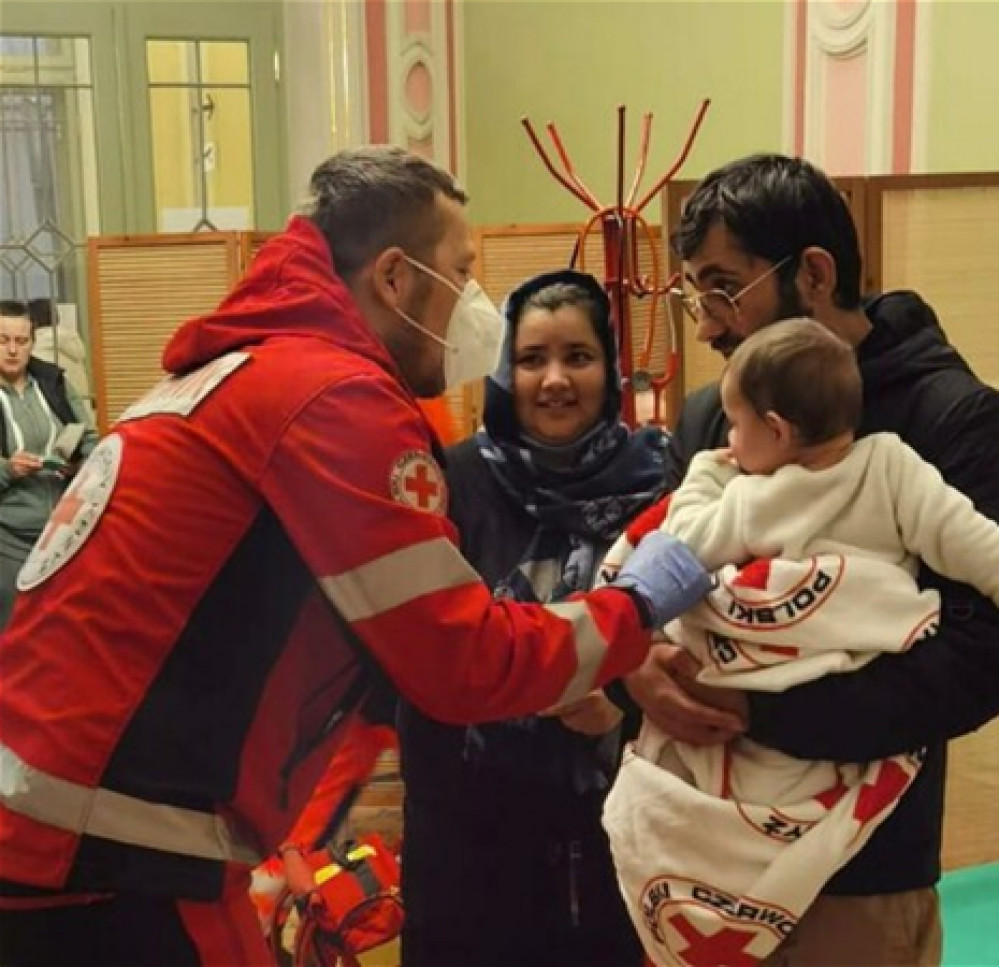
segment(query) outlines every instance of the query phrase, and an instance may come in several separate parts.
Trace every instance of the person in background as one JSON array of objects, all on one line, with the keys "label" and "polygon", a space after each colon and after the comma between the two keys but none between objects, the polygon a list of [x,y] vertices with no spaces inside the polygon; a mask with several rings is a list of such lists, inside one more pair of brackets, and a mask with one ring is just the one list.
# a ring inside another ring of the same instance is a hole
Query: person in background
[{"label": "person in background", "polygon": [[[622,746],[622,712],[599,690],[573,704],[543,714],[464,728],[446,725],[404,703],[398,720],[404,785],[403,894],[406,915],[402,945],[403,967],[625,967],[642,963],[641,948],[621,900],[599,816]],[[594,277],[565,269],[529,279],[512,292],[505,303],[506,328],[498,367],[486,383],[483,429],[447,452],[446,475],[462,551],[499,600],[550,603],[591,587],[602,555],[629,519],[663,493],[665,437],[658,429],[630,432],[621,421],[621,381],[607,295]]]},{"label": "person in background", "polygon": [[59,366],[65,371],[67,381],[81,398],[85,400],[89,412],[90,381],[87,374],[87,350],[81,337],[76,328],[63,322],[60,318],[57,305],[53,299],[35,298],[27,301],[27,310],[35,329],[35,356]]},{"label": "person in background", "polygon": [[[832,675],[777,693],[707,690],[695,683],[698,666],[678,645],[656,645],[642,669],[626,678],[630,692],[661,730],[679,740],[696,744],[723,742],[743,732],[759,743],[800,759],[864,762],[927,747],[924,765],[899,805],[856,856],[834,876],[771,961],[780,967],[856,964],[875,967],[939,965],[942,935],[935,884],[939,878],[947,740],[977,729],[999,713],[999,608],[973,588],[946,580],[923,565],[920,585],[941,591],[941,629],[902,654],[882,656],[849,675]],[[855,348],[864,384],[859,438],[878,431],[894,432],[994,522],[999,518],[999,393],[982,382],[947,340],[932,309],[914,292],[891,292],[868,300],[861,297],[862,266],[856,230],[842,195],[823,173],[805,161],[777,155],[756,155],[732,163],[707,176],[688,201],[672,242],[684,263],[689,309],[698,339],[728,358],[749,334],[780,319],[806,314]],[[670,446],[681,472],[697,451],[724,446],[728,430],[717,385],[710,385],[687,398]],[[726,709],[711,707],[725,691]]]},{"label": "person in background", "polygon": [[20,604],[0,643],[0,856],[0,943],[5,967],[245,967],[270,961],[248,893],[250,870],[282,843],[380,673],[428,713],[453,723],[506,717],[577,699],[642,662],[655,626],[703,597],[710,580],[685,546],[669,538],[642,542],[636,565],[613,586],[551,605],[496,601],[457,548],[433,434],[415,401],[491,371],[499,341],[499,315],[471,277],[474,252],[463,192],[445,171],[399,148],[342,151],[316,168],[308,208],[262,248],[244,277],[215,311],[181,325],[163,352],[167,378],[122,414],[62,499],[19,576]]},{"label": "person in background", "polygon": [[[80,463],[95,448],[98,438],[83,404],[60,368],[34,356],[35,330],[24,302],[4,301],[0,303],[0,630],[7,626],[13,607],[17,574],[42,531],[52,511]],[[77,424],[83,431],[70,453],[59,455],[53,449],[65,426]]]}]

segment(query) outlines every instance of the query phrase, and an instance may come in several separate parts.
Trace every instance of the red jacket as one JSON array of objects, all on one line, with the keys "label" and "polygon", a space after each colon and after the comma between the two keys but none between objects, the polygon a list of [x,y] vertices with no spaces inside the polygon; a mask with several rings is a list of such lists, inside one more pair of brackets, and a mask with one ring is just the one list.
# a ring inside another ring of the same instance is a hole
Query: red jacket
[{"label": "red jacket", "polygon": [[297,218],[262,250],[247,276],[215,312],[183,325],[164,352],[170,378],[126,412],[78,475],[23,568],[14,619],[0,640],[0,850],[6,881],[66,891],[131,890],[206,899],[217,895],[226,862],[253,864],[283,840],[328,761],[345,717],[364,695],[371,657],[414,704],[437,719],[455,723],[513,716],[571,699],[639,664],[649,643],[626,593],[607,588],[581,600],[547,607],[496,602],[456,549],[431,431],[382,344],[375,338],[332,268],[327,246],[311,222]]}]

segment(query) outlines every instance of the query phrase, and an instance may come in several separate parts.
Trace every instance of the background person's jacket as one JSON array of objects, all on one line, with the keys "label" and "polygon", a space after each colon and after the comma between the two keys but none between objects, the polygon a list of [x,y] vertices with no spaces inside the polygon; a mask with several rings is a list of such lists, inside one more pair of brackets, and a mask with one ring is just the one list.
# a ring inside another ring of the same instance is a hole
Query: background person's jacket
[{"label": "background person's jacket", "polygon": [[[17,445],[6,415],[0,411],[0,553],[23,561],[40,534],[54,507],[68,484],[67,478],[55,472],[43,471],[20,477],[14,475],[10,460]],[[58,429],[68,424],[78,423],[86,427],[73,458],[79,459],[87,456],[96,446],[98,437],[85,404],[67,380],[62,368],[32,356],[27,365],[29,385],[21,401],[21,407],[27,407],[41,426],[50,424],[45,407],[34,393],[35,387],[43,397]],[[15,390],[3,388],[0,392],[14,394]]]},{"label": "background person's jacket", "polygon": [[45,326],[36,329],[33,353],[38,359],[57,365],[65,372],[66,380],[81,397],[88,398],[91,393],[90,381],[88,376],[86,347],[76,327],[60,322],[57,326]]},{"label": "background person's jacket", "polygon": [[[903,654],[882,657],[860,671],[827,677],[784,693],[750,693],[752,738],[799,758],[861,762],[929,747],[925,766],[891,817],[878,829],[863,851],[828,883],[827,894],[866,895],[898,892],[929,886],[939,879],[947,740],[974,730],[999,714],[999,612],[991,602],[967,586],[948,582],[923,566],[920,582],[943,592],[941,632]],[[999,393],[982,383],[946,339],[931,308],[912,292],[895,292],[874,299],[864,307],[875,328],[857,349],[864,385],[864,410],[861,435],[878,431],[894,432],[940,470],[945,479],[972,499],[980,513],[999,521]],[[697,450],[725,445],[727,428],[716,384],[697,391],[686,402],[673,441],[675,461],[682,467]]]}]

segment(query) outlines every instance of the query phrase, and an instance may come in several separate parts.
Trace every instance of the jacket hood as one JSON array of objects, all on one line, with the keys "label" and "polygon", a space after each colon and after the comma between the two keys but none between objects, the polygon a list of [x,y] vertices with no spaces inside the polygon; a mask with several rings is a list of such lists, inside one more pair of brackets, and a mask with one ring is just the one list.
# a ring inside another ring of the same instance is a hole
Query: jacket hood
[{"label": "jacket hood", "polygon": [[948,342],[935,313],[915,292],[897,291],[876,297],[865,305],[865,311],[875,328],[857,350],[865,386],[876,387],[880,390],[897,383],[907,383],[935,371],[958,368],[970,371],[966,363]]},{"label": "jacket hood", "polygon": [[84,363],[86,356],[86,349],[82,340],[76,329],[66,325],[60,324],[57,331],[52,327],[45,327],[37,330],[35,336],[35,353],[52,362],[57,347],[60,365],[64,359],[77,363]]},{"label": "jacket hood", "polygon": [[244,277],[214,311],[185,322],[169,341],[163,353],[164,370],[176,374],[187,372],[232,351],[253,346],[273,337],[304,336],[322,339],[375,361],[398,378],[398,370],[384,346],[370,328],[342,280],[336,274],[326,240],[316,226],[303,216],[293,216],[284,232],[269,240],[258,253]]}]

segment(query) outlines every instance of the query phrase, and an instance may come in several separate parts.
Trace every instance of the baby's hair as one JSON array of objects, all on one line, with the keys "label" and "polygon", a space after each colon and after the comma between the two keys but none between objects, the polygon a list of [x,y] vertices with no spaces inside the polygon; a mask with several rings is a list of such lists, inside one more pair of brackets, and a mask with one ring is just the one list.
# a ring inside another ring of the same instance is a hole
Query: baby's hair
[{"label": "baby's hair", "polygon": [[734,381],[739,393],[762,418],[768,412],[775,412],[796,427],[800,445],[808,446],[826,442],[848,432],[855,432],[860,422],[863,405],[862,380],[853,348],[820,323],[808,318],[793,318],[768,325],[749,336],[730,357],[725,376]]}]

